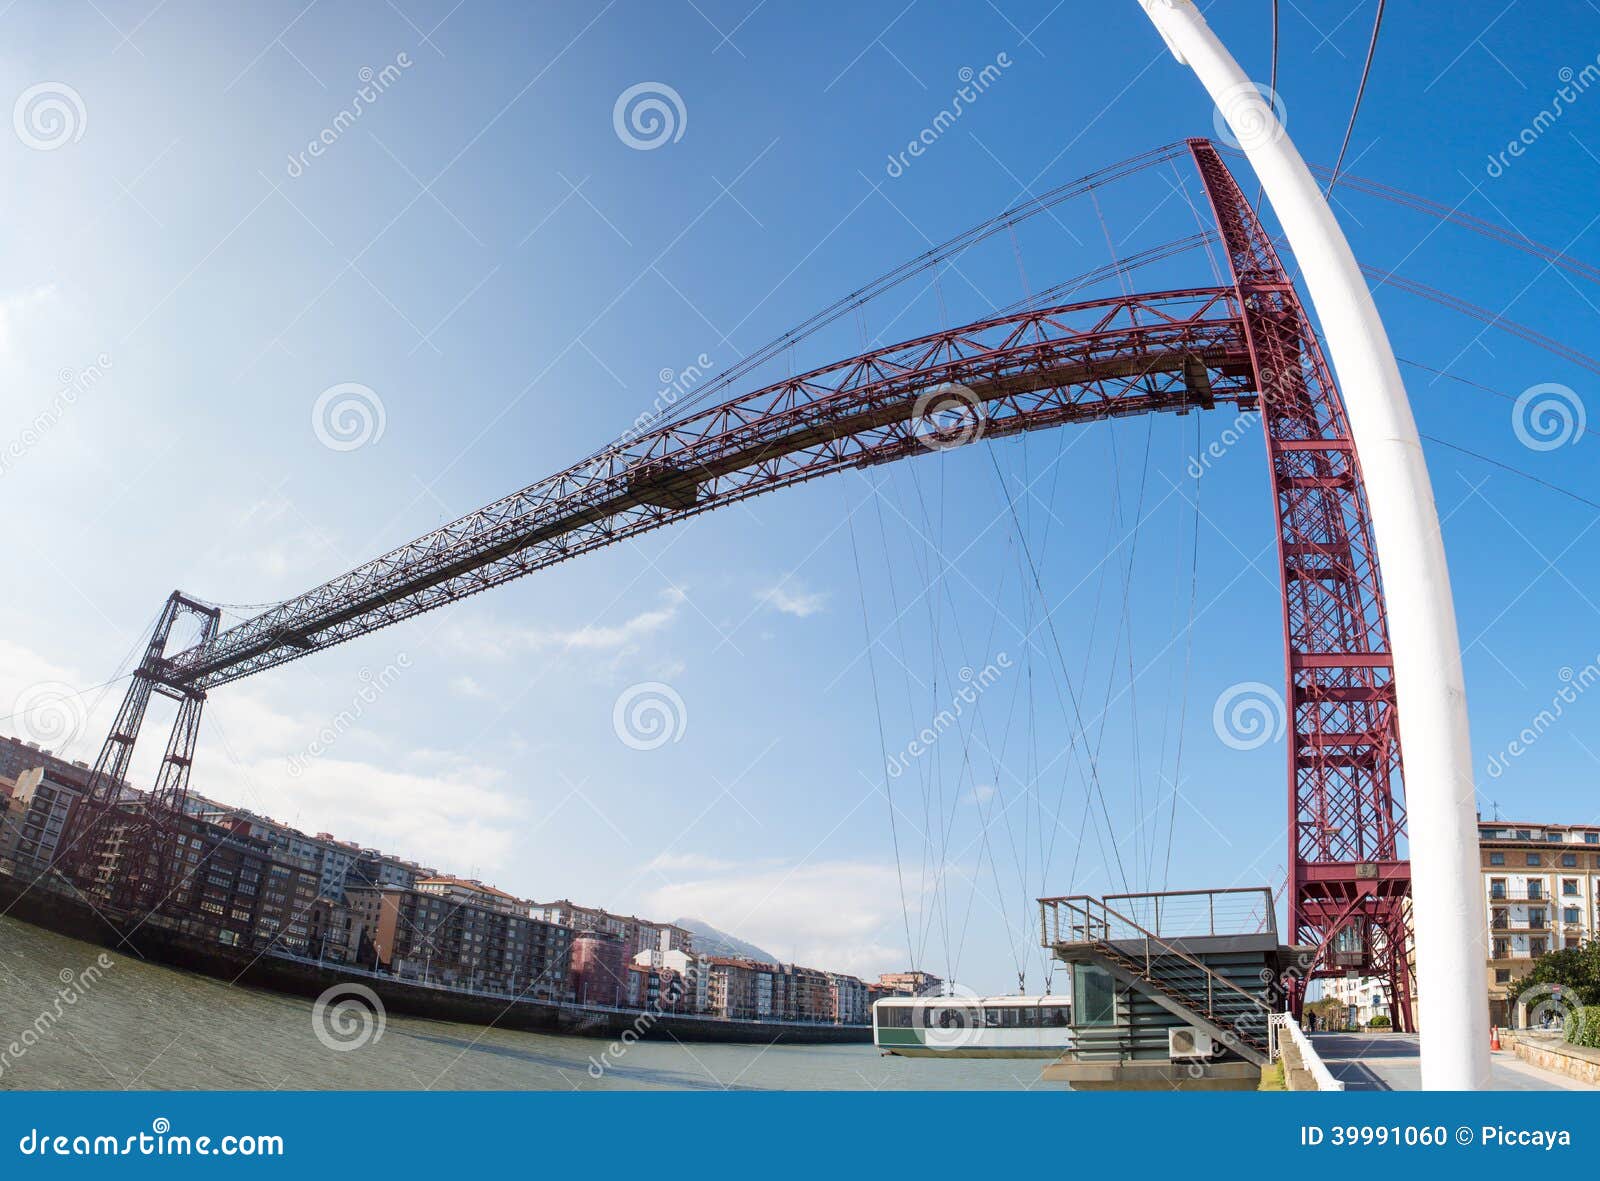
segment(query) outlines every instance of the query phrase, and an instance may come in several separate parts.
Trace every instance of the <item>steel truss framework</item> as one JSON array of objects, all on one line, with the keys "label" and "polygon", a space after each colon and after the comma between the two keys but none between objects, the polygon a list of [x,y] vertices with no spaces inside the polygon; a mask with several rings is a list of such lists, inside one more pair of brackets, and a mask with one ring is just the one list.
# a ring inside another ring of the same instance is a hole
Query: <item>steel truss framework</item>
[{"label": "steel truss framework", "polygon": [[[149,911],[166,898],[174,818],[184,807],[206,694],[202,688],[176,684],[163,675],[166,649],[180,620],[196,620],[201,644],[211,641],[220,626],[220,610],[174,591],[162,609],[109,734],[93,768],[86,795],[73,810],[61,843],[60,869],[116,907]],[[131,760],[152,694],[176,701],[176,715],[151,793],[139,795],[126,787]],[[118,826],[117,839],[128,855],[116,859],[115,873],[106,872],[100,861],[114,822]]]},{"label": "steel truss framework", "polygon": [[1211,143],[1192,140],[1190,145],[1227,252],[1262,393],[1262,417],[1278,524],[1277,546],[1283,594],[1289,746],[1289,925],[1295,942],[1316,948],[1306,976],[1350,970],[1387,979],[1397,1026],[1410,1030],[1409,864],[1398,856],[1404,818],[1398,801],[1401,761],[1392,658],[1366,495],[1343,406],[1316,336],[1268,234]]},{"label": "steel truss framework", "polygon": [[[1358,466],[1340,402],[1314,332],[1265,231],[1210,143],[1189,141],[1232,264],[1233,285],[1142,294],[1018,311],[868,352],[741,396],[694,415],[623,437],[593,458],[522,489],[229,629],[218,630],[216,610],[174,594],[94,770],[90,796],[101,807],[116,801],[151,690],[177,697],[181,708],[152,806],[182,806],[205,691],[466,597],[568,558],[745,498],[827,474],[1032,430],[1161,411],[1260,406],[1271,465],[1283,589],[1288,695],[1292,715],[1289,902],[1294,937],[1318,949],[1312,973],[1351,969],[1390,977],[1401,1022],[1409,1022],[1403,903],[1410,877],[1396,850],[1401,821],[1392,787],[1400,777],[1392,676],[1378,575]],[[172,617],[185,611],[208,613],[199,643],[167,656]]]}]

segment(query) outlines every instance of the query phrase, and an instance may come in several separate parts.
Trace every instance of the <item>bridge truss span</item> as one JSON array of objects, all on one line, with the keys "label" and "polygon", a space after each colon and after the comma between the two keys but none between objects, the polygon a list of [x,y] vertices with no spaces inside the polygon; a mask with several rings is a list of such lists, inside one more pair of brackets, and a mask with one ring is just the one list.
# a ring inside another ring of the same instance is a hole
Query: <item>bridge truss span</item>
[{"label": "bridge truss span", "polygon": [[594,455],[225,630],[212,609],[176,594],[167,611],[210,610],[199,643],[167,654],[165,631],[149,647],[90,783],[91,811],[115,806],[151,687],[184,701],[157,804],[181,808],[205,692],[425,612],[587,552],[746,498],[828,474],[1034,430],[1153,412],[1185,413],[1222,404],[1262,413],[1281,578],[1289,741],[1288,898],[1290,939],[1308,950],[1308,961],[1286,999],[1298,1005],[1306,977],[1351,971],[1387,978],[1398,1026],[1410,1026],[1408,864],[1402,857],[1401,763],[1392,658],[1367,501],[1345,411],[1314,329],[1270,238],[1212,144],[1194,139],[1187,146],[1216,219],[1232,283],[1024,308],[868,351],[660,424],[645,423]]},{"label": "bridge truss span", "polygon": [[874,350],[755,391],[687,418],[622,438],[596,456],[469,514],[166,660],[160,676],[176,684],[204,689],[249,675],[481,591],[579,554],[738,500],[847,468],[869,466],[973,440],[1116,416],[1211,407],[1219,400],[1253,406],[1254,378],[1236,295],[1231,288],[1205,288],[1127,296],[1018,312]]}]

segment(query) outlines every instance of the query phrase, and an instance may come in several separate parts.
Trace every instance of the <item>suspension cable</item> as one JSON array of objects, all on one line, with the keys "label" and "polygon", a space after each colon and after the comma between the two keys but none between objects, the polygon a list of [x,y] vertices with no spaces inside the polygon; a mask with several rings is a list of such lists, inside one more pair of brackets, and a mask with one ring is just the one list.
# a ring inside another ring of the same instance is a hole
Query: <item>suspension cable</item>
[{"label": "suspension cable", "polygon": [[[661,413],[649,426],[678,421],[697,405],[730,386],[780,352],[804,340],[851,311],[926,270],[959,255],[996,234],[1047,211],[1064,202],[1173,159],[1188,149],[1182,143],[1171,143],[1128,158],[1085,175],[1018,204],[913,257],[839,299],[760,348],[752,352]],[[609,443],[584,458],[588,460],[603,456],[613,445]]]},{"label": "suspension cable", "polygon": [[1369,46],[1360,81],[1342,143],[1324,196],[1330,195],[1337,180],[1352,137],[1373,64],[1387,0],[1378,0]]}]

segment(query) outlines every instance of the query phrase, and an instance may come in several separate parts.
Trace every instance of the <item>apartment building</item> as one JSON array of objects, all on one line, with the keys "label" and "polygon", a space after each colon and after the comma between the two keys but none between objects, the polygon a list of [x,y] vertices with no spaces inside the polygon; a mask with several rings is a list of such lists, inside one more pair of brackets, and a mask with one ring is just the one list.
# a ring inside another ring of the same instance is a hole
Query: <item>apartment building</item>
[{"label": "apartment building", "polygon": [[42,765],[20,771],[16,776],[0,828],[0,861],[14,863],[24,870],[41,870],[53,863],[74,804],[87,788],[88,772],[54,761],[56,765]]},{"label": "apartment building", "polygon": [[163,855],[167,858],[162,894],[149,921],[230,946],[310,954],[312,912],[319,896],[315,872],[275,859],[267,842],[193,816],[163,813],[158,825],[153,825],[143,802],[118,806],[98,829],[89,857],[92,891],[98,887],[110,896],[114,885],[138,879],[136,857],[145,857],[147,866]]},{"label": "apartment building", "polygon": [[1480,820],[1479,829],[1484,914],[1489,952],[1486,970],[1491,1021],[1509,1026],[1519,1022],[1516,1002],[1521,980],[1538,957],[1553,949],[1575,947],[1595,937],[1600,927],[1600,826],[1516,823]]},{"label": "apartment building", "polygon": [[528,913],[529,904],[512,895],[474,879],[463,879],[446,875],[437,875],[417,879],[415,888],[418,892],[457,903],[532,918]]},{"label": "apartment building", "polygon": [[851,975],[828,973],[831,1017],[834,1022],[840,1024],[864,1024],[869,1020],[868,987],[865,982]]},{"label": "apartment building", "polygon": [[922,971],[905,971],[907,972],[881,974],[877,986],[886,995],[922,996],[940,994],[944,983],[942,979],[930,973]]},{"label": "apartment building", "polygon": [[277,859],[317,873],[320,894],[332,899],[342,898],[348,883],[410,886],[420,877],[434,876],[434,871],[396,857],[337,838],[325,831],[310,835],[280,821],[244,809],[229,806],[192,794],[185,809],[201,818],[267,842]]},{"label": "apartment building", "polygon": [[356,886],[345,891],[350,911],[364,928],[380,970],[392,971],[401,978],[536,999],[559,1000],[565,996],[573,933],[568,929],[485,900],[500,893],[484,886],[472,891],[457,890],[457,879],[435,880],[436,888],[388,886]]},{"label": "apartment building", "polygon": [[620,935],[609,931],[593,930],[573,931],[569,926],[559,925],[559,929],[567,931],[571,934],[569,969],[569,985],[571,996],[577,1003],[618,1007],[627,1002],[630,960],[624,955],[624,941]]},{"label": "apartment building", "polygon": [[[728,1019],[754,1020],[763,1016],[771,1016],[771,974],[773,966],[727,957],[708,957],[707,1012]],[[762,980],[766,981],[766,1013],[762,1014],[760,998]]]},{"label": "apartment building", "polygon": [[1353,1027],[1364,1028],[1370,1026],[1373,1018],[1380,1016],[1393,1020],[1387,980],[1369,977],[1352,976],[1330,977],[1323,982],[1323,997],[1337,1002],[1344,1008],[1344,1020]]},{"label": "apartment building", "polygon": [[548,903],[530,903],[530,913],[536,917],[568,927],[578,932],[593,931],[614,935],[621,941],[623,965],[629,964],[639,952],[651,950],[692,952],[692,933],[676,924],[657,922],[630,915],[617,915],[600,908],[586,907],[564,898]]},{"label": "apartment building", "polygon": [[710,958],[678,950],[647,949],[637,953],[633,960],[633,966],[653,970],[664,975],[670,974],[678,983],[679,994],[677,1010],[692,1012],[706,1012],[709,1007],[708,993]]},{"label": "apartment building", "polygon": [[0,736],[0,780],[15,782],[23,772],[42,767],[61,776],[71,779],[74,772],[79,772],[86,779],[90,769],[82,760],[67,760],[54,755],[52,751],[37,744],[10,736]]}]

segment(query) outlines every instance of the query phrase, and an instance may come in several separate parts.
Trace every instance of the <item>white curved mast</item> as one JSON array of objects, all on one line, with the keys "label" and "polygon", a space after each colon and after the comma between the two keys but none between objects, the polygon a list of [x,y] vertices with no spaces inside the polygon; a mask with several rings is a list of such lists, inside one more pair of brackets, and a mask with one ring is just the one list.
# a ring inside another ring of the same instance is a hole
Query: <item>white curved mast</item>
[{"label": "white curved mast", "polygon": [[1209,27],[1191,0],[1139,0],[1177,59],[1194,70],[1246,151],[1299,264],[1345,404],[1366,488],[1387,605],[1402,740],[1417,963],[1416,1010],[1420,1034],[1424,1089],[1480,1089],[1490,1079],[1484,987],[1485,937],[1477,894],[1480,875],[1475,797],[1461,655],[1444,547],[1432,489],[1409,401],[1384,327],[1346,238],[1276,114]]}]

